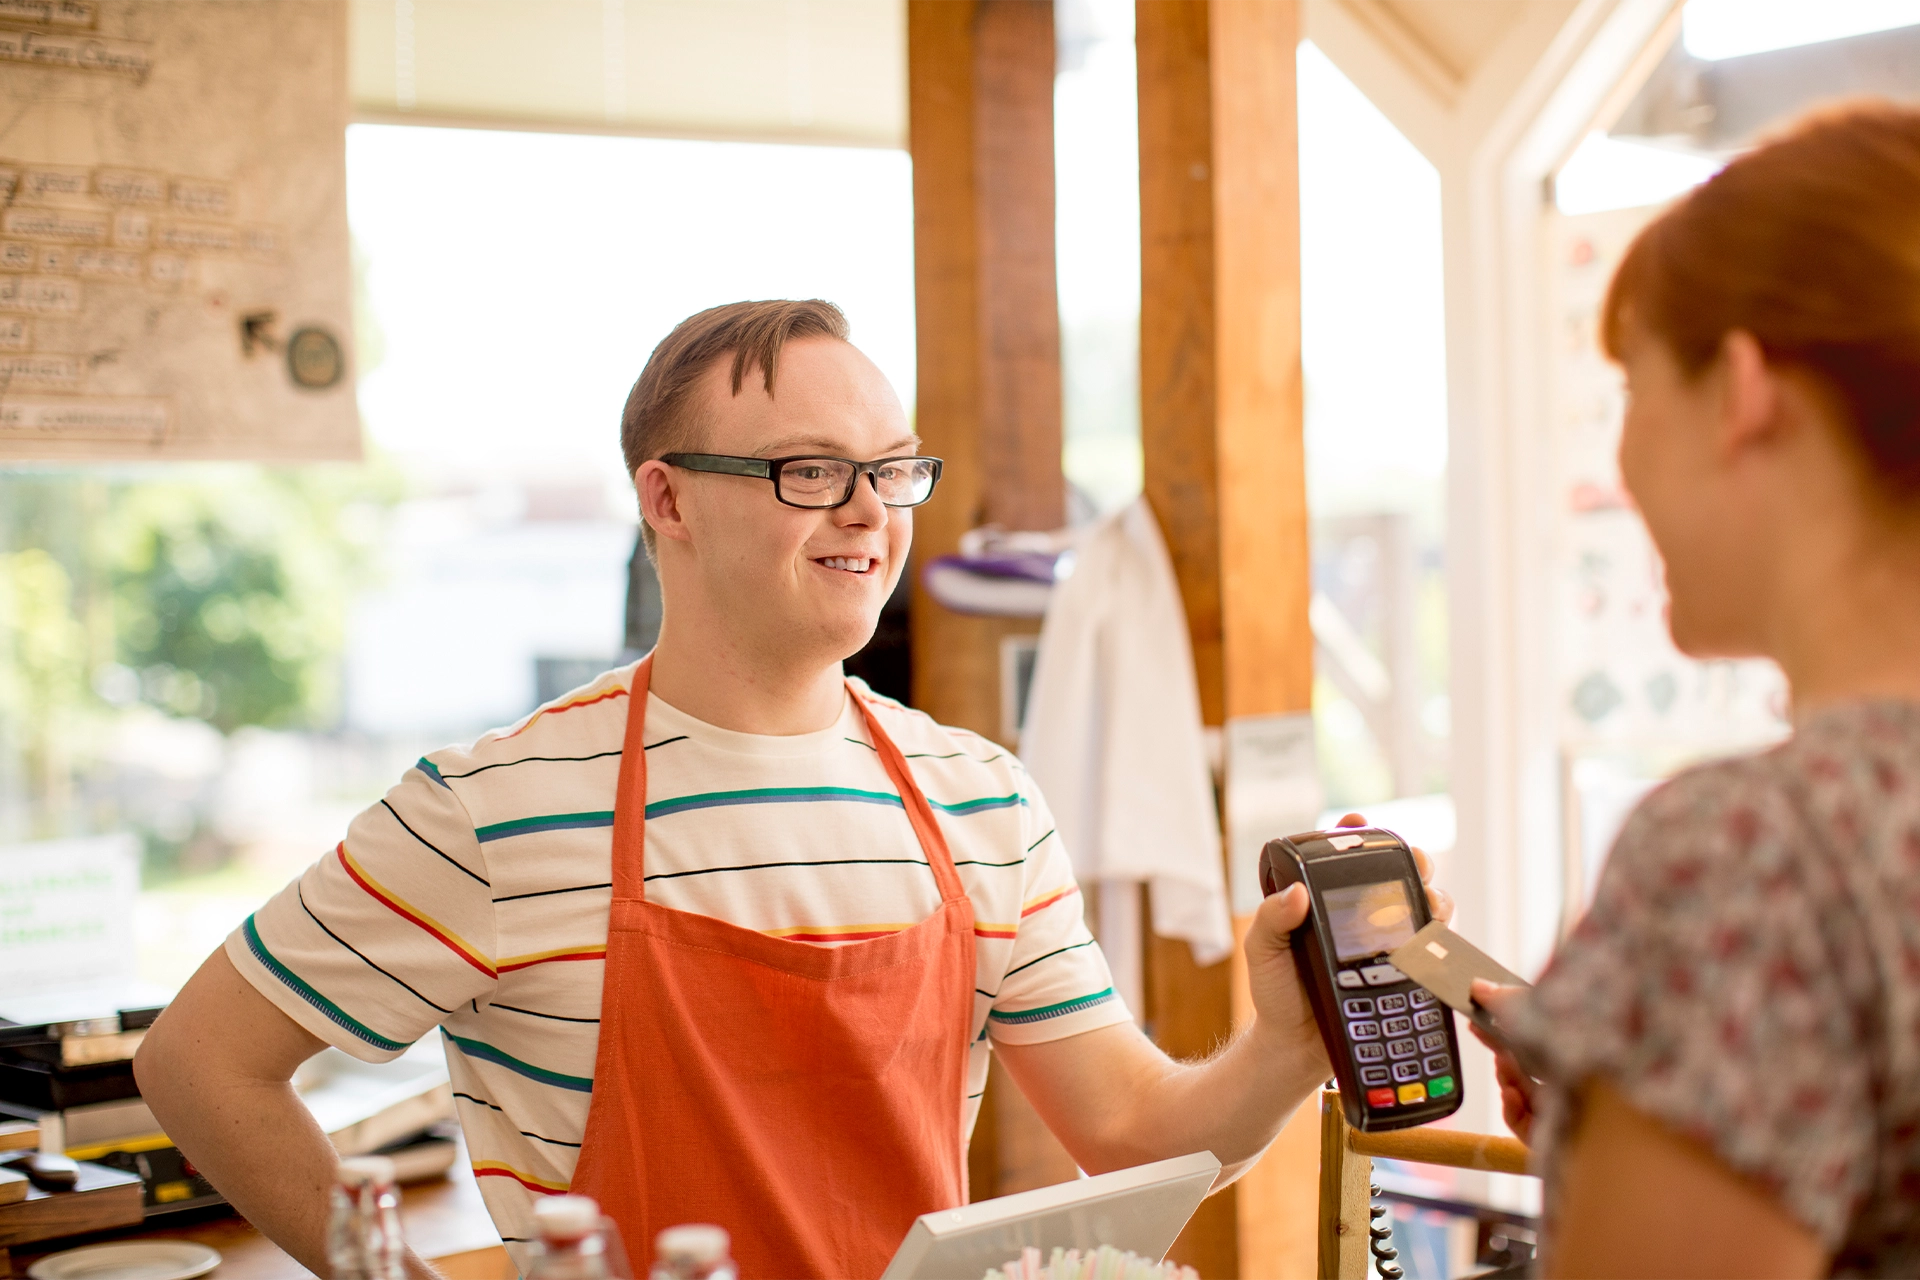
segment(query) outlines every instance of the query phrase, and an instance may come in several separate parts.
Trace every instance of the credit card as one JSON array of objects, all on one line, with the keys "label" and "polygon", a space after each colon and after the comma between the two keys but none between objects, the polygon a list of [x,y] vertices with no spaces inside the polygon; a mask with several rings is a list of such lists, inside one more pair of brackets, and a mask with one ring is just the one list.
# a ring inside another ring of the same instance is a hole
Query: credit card
[{"label": "credit card", "polygon": [[1411,939],[1389,954],[1390,962],[1445,1003],[1480,1024],[1485,1014],[1471,999],[1471,983],[1480,978],[1502,985],[1523,987],[1530,985],[1436,919],[1419,930]]}]

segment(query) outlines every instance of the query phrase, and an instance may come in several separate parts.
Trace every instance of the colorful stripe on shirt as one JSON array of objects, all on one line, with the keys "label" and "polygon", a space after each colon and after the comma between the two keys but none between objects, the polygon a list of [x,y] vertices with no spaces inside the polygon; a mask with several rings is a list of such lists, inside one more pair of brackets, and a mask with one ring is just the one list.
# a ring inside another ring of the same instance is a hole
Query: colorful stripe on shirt
[{"label": "colorful stripe on shirt", "polygon": [[570,961],[605,960],[606,951],[604,946],[590,947],[563,948],[505,958],[500,961],[497,967],[500,974],[524,969],[540,964]]},{"label": "colorful stripe on shirt", "polygon": [[797,926],[762,931],[767,936],[805,942],[847,942],[886,937],[913,927],[912,923],[887,923],[822,926]]},{"label": "colorful stripe on shirt", "polygon": [[729,806],[777,803],[811,803],[840,801],[905,807],[898,794],[843,787],[776,787],[700,793],[660,801],[646,805],[646,818],[653,819],[687,811]]},{"label": "colorful stripe on shirt", "polygon": [[949,804],[929,799],[930,806],[951,815],[962,816],[1016,806],[1028,806],[1026,797],[1016,792],[1005,796],[989,797]]},{"label": "colorful stripe on shirt", "polygon": [[505,1177],[536,1193],[546,1195],[567,1194],[570,1184],[541,1179],[497,1161],[474,1161],[471,1166],[476,1177]]},{"label": "colorful stripe on shirt", "polygon": [[[1024,904],[1019,916],[1023,920],[1063,900],[1079,893],[1078,884],[1070,884],[1039,896]],[[1018,923],[976,922],[974,929],[976,937],[1006,939],[1016,938],[1018,931]]]},{"label": "colorful stripe on shirt", "polygon": [[349,853],[343,840],[336,849],[339,860],[351,879],[370,895],[397,914],[413,923],[456,954],[468,964],[490,978],[498,977],[496,969],[479,951],[444,925],[386,888],[368,874]]},{"label": "colorful stripe on shirt", "polygon": [[1067,885],[1031,900],[1024,904],[1020,914],[1023,919],[1081,891],[1077,883]]},{"label": "colorful stripe on shirt", "polygon": [[494,1063],[518,1074],[541,1083],[578,1092],[592,1092],[592,1077],[580,1077],[554,1071],[529,1063],[493,1045],[456,1034],[443,1028],[443,1033],[448,1041],[470,1057]]},{"label": "colorful stripe on shirt", "polygon": [[504,741],[525,732],[545,716],[562,714],[569,711],[605,702],[612,699],[629,697],[629,690],[623,686],[597,693],[587,693],[537,710],[520,726],[500,736],[496,741]]},{"label": "colorful stripe on shirt", "polygon": [[405,1049],[408,1044],[382,1036],[349,1015],[282,964],[266,946],[257,929],[254,915],[249,914],[244,923],[243,930],[248,949],[261,964],[290,990],[333,1022],[361,1040],[382,1050],[397,1051]]},{"label": "colorful stripe on shirt", "polygon": [[1116,999],[1113,989],[1109,988],[1098,993],[1028,1010],[1014,1011],[990,1010],[988,1017],[995,1022],[1018,1025],[1041,1022],[1091,1009]]},{"label": "colorful stripe on shirt", "polygon": [[613,826],[615,812],[607,810],[536,816],[476,827],[474,836],[482,843],[513,837],[563,830],[602,828]]}]

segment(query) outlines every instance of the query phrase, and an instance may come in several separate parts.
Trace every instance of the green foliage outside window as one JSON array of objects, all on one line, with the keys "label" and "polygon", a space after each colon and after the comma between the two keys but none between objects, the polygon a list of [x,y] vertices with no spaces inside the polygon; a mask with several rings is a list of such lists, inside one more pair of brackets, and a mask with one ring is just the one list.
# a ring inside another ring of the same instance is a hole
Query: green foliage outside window
[{"label": "green foliage outside window", "polygon": [[323,472],[259,471],[230,483],[150,483],[126,487],[115,495],[98,536],[97,555],[111,585],[116,659],[138,675],[141,699],[174,714],[202,718],[226,734],[247,724],[279,728],[324,726],[335,713],[338,656],[353,587],[365,576],[367,548],[341,530],[343,510],[354,493]]},{"label": "green foliage outside window", "polygon": [[0,556],[0,722],[12,726],[24,785],[38,800],[39,811],[65,807],[70,781],[71,735],[61,729],[88,701],[85,630],[75,615],[71,577],[60,561],[43,549],[31,548]]},{"label": "green foliage outside window", "polygon": [[337,716],[339,662],[352,595],[375,577],[374,544],[382,508],[400,497],[400,485],[389,469],[374,464],[273,469],[250,466],[193,467],[110,476],[57,471],[0,473],[0,756],[11,756],[29,800],[34,834],[57,834],[75,770],[84,770],[100,729],[116,709],[140,701],[171,715],[202,719],[226,735],[241,727],[324,728]]}]

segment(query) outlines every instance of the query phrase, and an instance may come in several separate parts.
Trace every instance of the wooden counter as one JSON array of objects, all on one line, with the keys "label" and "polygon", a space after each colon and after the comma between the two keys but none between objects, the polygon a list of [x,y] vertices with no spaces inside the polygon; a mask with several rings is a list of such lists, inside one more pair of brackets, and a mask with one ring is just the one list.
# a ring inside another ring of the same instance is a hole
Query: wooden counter
[{"label": "wooden counter", "polygon": [[[402,1216],[408,1243],[423,1257],[430,1258],[449,1280],[513,1280],[516,1274],[483,1203],[462,1143],[447,1177],[406,1187],[402,1190]],[[237,1215],[202,1220],[178,1227],[135,1227],[91,1236],[17,1248],[11,1254],[11,1275],[24,1276],[28,1265],[48,1253],[85,1244],[141,1239],[188,1240],[215,1248],[223,1259],[212,1275],[213,1280],[298,1280],[311,1274]],[[10,1274],[0,1261],[0,1277]]]}]

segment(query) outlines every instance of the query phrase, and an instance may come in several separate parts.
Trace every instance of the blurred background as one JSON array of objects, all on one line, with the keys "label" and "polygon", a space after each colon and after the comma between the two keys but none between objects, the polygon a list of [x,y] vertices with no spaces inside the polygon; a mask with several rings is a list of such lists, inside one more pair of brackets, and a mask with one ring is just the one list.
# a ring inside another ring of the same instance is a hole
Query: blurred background
[{"label": "blurred background", "polygon": [[[633,0],[551,6],[536,29],[515,8],[431,0],[350,0],[352,122],[345,143],[360,463],[0,465],[0,853],[75,848],[38,842],[112,836],[138,851],[110,941],[163,997],[248,913],[318,856],[426,750],[476,737],[645,649],[659,618],[617,440],[623,399],[654,345],[685,315],[739,298],[826,297],[914,411],[916,378],[914,219],[905,6],[888,0],[790,0],[753,42],[731,42],[724,9]],[[1775,741],[1787,731],[1785,688],[1767,663],[1690,662],[1666,640],[1661,568],[1616,474],[1620,381],[1596,350],[1593,320],[1612,266],[1639,226],[1774,125],[1819,101],[1864,92],[1920,97],[1920,0],[1306,0],[1297,62],[1302,334],[1314,656],[1311,755],[1326,819],[1355,808],[1433,851],[1477,938],[1526,973],[1578,915],[1622,818],[1647,789],[1686,763]],[[1055,0],[1053,129],[1066,511],[1079,525],[1142,494],[1140,177],[1134,5],[1126,0]],[[1534,1187],[1382,1164],[1404,1266],[1419,1280],[1526,1254]],[[1578,124],[1501,117],[1492,102],[1581,15],[1609,83],[1586,88]],[[912,691],[904,589],[854,668],[895,697]],[[16,905],[48,887],[0,873],[0,942]],[[1639,43],[1607,54],[1599,29]]]},{"label": "blurred background", "polygon": [[[622,659],[636,518],[616,439],[621,402],[650,349],[679,318],[742,297],[829,297],[848,312],[856,341],[914,403],[911,162],[899,146],[793,145],[355,122],[346,135],[363,464],[8,467],[0,470],[0,843],[131,830],[143,854],[136,936],[143,977],[176,985],[249,909],[315,857],[425,749],[475,737]],[[1448,408],[1440,178],[1429,162],[1310,40],[1298,52],[1307,444],[1314,537],[1317,744],[1328,809],[1395,803],[1398,820],[1439,849],[1450,846],[1447,526]],[[1780,691],[1765,671],[1695,669],[1663,649],[1656,583],[1610,474],[1611,376],[1579,332],[1564,359],[1596,419],[1569,429],[1560,478],[1592,489],[1569,523],[1606,526],[1568,541],[1570,596],[1560,620],[1569,773],[1587,804],[1577,821],[1578,857],[1595,864],[1625,806],[1682,757],[1780,733]],[[1115,509],[1139,494],[1138,211],[1132,6],[1122,0],[1059,0],[1055,119],[1067,472],[1082,516]],[[1656,205],[1711,173],[1751,130],[1702,104],[1715,86],[1779,115],[1840,49],[1868,46],[1912,69],[1920,3],[1691,0],[1672,51],[1612,132],[1591,134],[1554,179],[1569,289],[1605,278],[1592,220]],[[1686,745],[1648,745],[1684,693],[1702,724]],[[1593,598],[1638,591],[1634,619],[1611,617]],[[383,9],[356,7],[355,23],[392,20]]]}]

